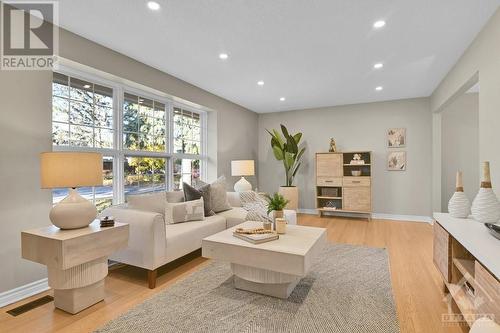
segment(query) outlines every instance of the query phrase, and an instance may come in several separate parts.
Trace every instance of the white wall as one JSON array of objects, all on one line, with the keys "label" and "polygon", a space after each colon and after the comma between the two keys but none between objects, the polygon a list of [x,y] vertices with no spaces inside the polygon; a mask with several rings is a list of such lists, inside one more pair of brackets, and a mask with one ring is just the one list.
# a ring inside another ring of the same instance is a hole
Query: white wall
[{"label": "white wall", "polygon": [[[51,195],[50,191],[40,189],[38,153],[51,150],[51,89],[52,73],[43,71],[30,72],[12,71],[0,71],[0,108],[2,115],[0,122],[0,170],[2,189],[0,193],[0,293],[46,277],[46,271],[44,266],[21,259],[20,242],[20,231],[50,224],[48,213],[52,205]],[[213,127],[209,137],[217,139],[216,147],[211,152],[217,155],[209,160],[212,166],[217,166],[217,171],[212,171],[211,176],[226,174],[231,186],[235,180],[230,175],[230,159],[257,159],[257,138],[255,134],[257,130],[258,118],[257,114],[244,108],[183,81],[74,34],[60,29],[60,55],[67,59],[152,88],[204,106],[217,112],[216,116],[209,117],[209,123],[218,130],[213,134]]]},{"label": "white wall", "polygon": [[[431,212],[431,169],[432,118],[427,97],[386,102],[373,103],[265,114],[259,115],[259,190],[270,192],[277,191],[278,187],[283,184],[284,173],[282,165],[274,159],[270,146],[269,136],[264,129],[279,128],[280,123],[286,125],[291,132],[303,132],[307,150],[303,158],[304,163],[296,179],[296,183],[300,190],[300,208],[307,209],[315,208],[315,170],[314,159],[315,153],[328,151],[330,136],[336,139],[338,149],[342,151],[357,150],[373,150],[373,210],[377,213],[430,216]],[[407,127],[407,135],[407,170],[403,172],[386,171],[386,155],[389,150],[386,145],[386,131],[392,127]]]},{"label": "white wall", "polygon": [[498,151],[498,143],[500,139],[499,125],[500,121],[500,8],[485,26],[459,60],[446,76],[431,96],[431,109],[435,112],[439,112],[457,96],[467,90],[467,83],[475,83],[470,79],[478,75],[480,84],[479,101],[479,161],[490,161],[493,188],[500,191],[500,155]]},{"label": "white wall", "polygon": [[442,130],[441,147],[442,174],[441,178],[442,186],[442,198],[441,203],[443,212],[448,212],[447,208],[448,202],[455,190],[455,179],[457,170],[463,171],[464,191],[471,201],[477,193],[479,186],[479,133],[478,114],[479,112],[478,93],[467,93],[460,96],[454,101],[443,109],[441,121]]}]

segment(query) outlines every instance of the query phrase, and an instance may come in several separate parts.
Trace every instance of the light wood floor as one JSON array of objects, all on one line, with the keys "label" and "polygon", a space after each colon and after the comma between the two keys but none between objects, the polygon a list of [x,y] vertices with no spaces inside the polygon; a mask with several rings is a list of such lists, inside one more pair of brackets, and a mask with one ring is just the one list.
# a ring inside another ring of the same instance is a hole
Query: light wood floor
[{"label": "light wood floor", "polygon": [[[430,224],[379,220],[370,221],[345,218],[321,218],[311,215],[299,215],[299,224],[328,228],[328,239],[333,242],[355,244],[376,247],[385,247],[389,250],[392,282],[399,320],[402,333],[419,332],[425,333],[454,332],[463,332],[463,328],[455,326],[451,327],[444,326],[441,321],[441,314],[447,312],[447,306],[443,301],[442,286],[439,274],[432,264],[432,228]],[[46,292],[12,305],[0,309],[0,332],[90,332],[141,302],[205,265],[209,261],[200,257],[198,252],[160,269],[157,287],[154,291],[147,288],[145,271],[134,267],[124,266],[111,269],[106,281],[106,296],[105,300],[75,315],[70,315],[55,308],[52,302],[16,317],[9,316],[6,311],[47,294],[52,295],[51,291]]]}]

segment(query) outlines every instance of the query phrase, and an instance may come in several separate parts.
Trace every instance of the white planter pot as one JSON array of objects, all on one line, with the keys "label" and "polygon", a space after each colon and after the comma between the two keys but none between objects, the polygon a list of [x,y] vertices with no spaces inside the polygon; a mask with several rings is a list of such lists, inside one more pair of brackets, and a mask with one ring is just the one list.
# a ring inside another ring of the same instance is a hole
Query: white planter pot
[{"label": "white planter pot", "polygon": [[279,192],[285,199],[289,200],[289,202],[285,208],[288,209],[292,210],[296,210],[298,209],[299,197],[298,187],[292,186],[294,187],[288,187],[282,186],[279,188]]}]

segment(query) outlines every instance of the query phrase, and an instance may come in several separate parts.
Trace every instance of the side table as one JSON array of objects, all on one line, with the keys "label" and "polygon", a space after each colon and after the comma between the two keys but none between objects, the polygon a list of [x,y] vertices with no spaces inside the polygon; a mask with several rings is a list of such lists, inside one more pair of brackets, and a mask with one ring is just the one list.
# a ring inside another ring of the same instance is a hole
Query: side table
[{"label": "side table", "polygon": [[54,302],[56,307],[72,314],[77,313],[90,306],[104,299],[104,279],[108,273],[108,266],[107,257],[118,249],[127,246],[129,234],[129,225],[124,223],[116,223],[111,227],[101,228],[99,220],[95,220],[87,227],[78,229],[64,230],[51,226],[28,230],[21,232],[22,258],[48,266],[48,285],[54,289]]}]

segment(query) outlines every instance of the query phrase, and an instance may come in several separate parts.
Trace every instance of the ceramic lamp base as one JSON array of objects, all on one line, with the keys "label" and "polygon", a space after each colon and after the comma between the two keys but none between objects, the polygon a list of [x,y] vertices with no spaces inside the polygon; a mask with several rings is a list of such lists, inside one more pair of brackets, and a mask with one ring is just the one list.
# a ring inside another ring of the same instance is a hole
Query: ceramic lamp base
[{"label": "ceramic lamp base", "polygon": [[76,189],[70,189],[68,196],[52,208],[49,215],[51,222],[56,226],[62,229],[76,229],[88,226],[97,216],[97,211],[95,206],[90,202],[79,194]]},{"label": "ceramic lamp base", "polygon": [[242,178],[236,183],[235,182],[234,188],[235,192],[241,192],[250,191],[252,190],[252,186],[250,182],[248,182],[244,177],[240,177]]}]

